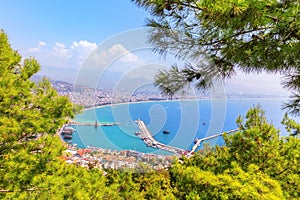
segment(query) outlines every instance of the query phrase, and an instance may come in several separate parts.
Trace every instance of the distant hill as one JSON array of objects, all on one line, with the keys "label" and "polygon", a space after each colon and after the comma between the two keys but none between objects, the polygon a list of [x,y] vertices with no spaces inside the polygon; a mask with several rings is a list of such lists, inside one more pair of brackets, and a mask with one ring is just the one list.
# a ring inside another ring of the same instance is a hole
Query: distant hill
[{"label": "distant hill", "polygon": [[[109,71],[105,71],[102,75],[100,71],[86,69],[83,71],[71,69],[64,69],[56,67],[45,67],[37,74],[32,77],[32,81],[39,81],[46,73],[46,77],[50,79],[56,89],[60,91],[67,91],[67,90],[79,92],[86,91],[91,89],[94,90],[96,86],[97,89],[112,90],[123,92],[133,92],[137,89],[141,90],[143,87],[143,91],[147,90],[151,93],[160,93],[158,89],[152,85],[150,79],[142,76],[130,77],[119,72]],[[267,78],[252,75],[250,76],[238,76],[228,81],[225,86],[227,97],[287,97],[290,93],[277,84],[275,84]],[[73,88],[75,84],[77,88]]]}]

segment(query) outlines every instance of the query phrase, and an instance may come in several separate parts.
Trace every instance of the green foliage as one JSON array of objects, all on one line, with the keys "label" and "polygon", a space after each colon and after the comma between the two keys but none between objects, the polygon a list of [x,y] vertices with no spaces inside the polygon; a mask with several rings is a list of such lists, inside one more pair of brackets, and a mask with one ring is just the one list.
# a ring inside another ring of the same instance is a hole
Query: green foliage
[{"label": "green foliage", "polygon": [[[300,139],[291,136],[285,137],[280,137],[279,132],[274,126],[268,123],[259,105],[250,109],[246,115],[244,123],[242,117],[237,120],[240,128],[240,131],[231,135],[224,135],[226,145],[223,147],[217,147],[203,153],[199,152],[189,160],[185,160],[185,166],[177,165],[172,169],[174,184],[178,185],[180,197],[198,194],[201,199],[209,198],[230,199],[234,198],[251,199],[296,199],[300,198],[300,181],[299,177],[300,171]],[[183,179],[193,185],[186,193],[182,186],[188,184],[180,182]],[[198,179],[190,179],[191,174],[198,174]],[[247,188],[248,193],[243,193],[242,186]],[[215,195],[223,195],[223,192],[225,196],[212,196]]]},{"label": "green foliage", "polygon": [[141,173],[136,173],[133,175],[133,179],[137,184],[138,182],[140,190],[139,188],[140,193],[142,193],[145,199],[165,199],[170,200],[175,198],[174,193],[173,195],[174,188],[171,187],[169,174],[166,170],[162,170],[160,171],[156,171]]},{"label": "green foliage", "polygon": [[157,76],[154,84],[159,87],[164,94],[169,95],[171,99],[177,91],[183,90],[185,87],[185,77],[179,75],[178,70],[176,67],[173,67],[172,70],[168,71],[161,71],[161,73]]},{"label": "green foliage", "polygon": [[[270,0],[266,1],[252,0],[227,0],[223,1],[207,0],[189,1],[191,0],[177,0],[173,1],[167,0],[131,0],[137,5],[144,8],[152,14],[152,18],[149,19],[147,24],[150,28],[150,43],[154,44],[157,52],[163,54],[171,52],[181,58],[186,58],[194,63],[188,63],[184,66],[168,71],[161,71],[156,80],[156,84],[162,88],[164,93],[169,85],[173,86],[171,82],[177,83],[178,77],[183,79],[177,88],[181,89],[184,84],[194,82],[198,88],[205,88],[209,87],[213,84],[213,80],[225,79],[235,75],[236,69],[245,72],[257,72],[280,73],[284,76],[283,86],[295,92],[292,99],[285,107],[293,114],[299,114],[300,106],[300,71],[299,67],[300,61],[299,56],[300,42],[300,4],[298,0],[283,1]],[[170,87],[173,93],[175,87]],[[169,78],[165,79],[160,78],[164,76]]]},{"label": "green foliage", "polygon": [[289,118],[287,114],[286,113],[282,121],[282,124],[285,125],[286,130],[293,136],[300,136],[300,124],[296,123],[296,121],[292,119]]},{"label": "green foliage", "polygon": [[[40,68],[38,63],[34,58],[25,59],[21,64],[21,56],[10,47],[6,34],[0,30],[0,192],[0,199],[58,199],[69,198],[86,199],[93,196],[98,187],[104,188],[104,179],[101,173],[97,172],[88,172],[84,169],[73,166],[66,165],[59,157],[64,148],[61,141],[55,133],[69,118],[74,116],[73,108],[71,102],[65,97],[59,96],[53,88],[48,80],[44,79],[37,84],[30,81],[30,79]],[[82,176],[82,180],[77,178]]]},{"label": "green foliage", "polygon": [[23,64],[20,64],[21,60],[21,56],[16,51],[12,50],[8,42],[6,34],[1,31],[0,34],[0,90],[0,130],[1,134],[0,147],[0,153],[1,155],[14,149],[22,148],[27,140],[40,134],[54,134],[61,125],[66,122],[68,116],[73,117],[72,105],[66,97],[58,96],[57,92],[52,88],[50,82],[44,78],[38,85],[30,81],[31,76],[40,69],[38,62],[32,58],[24,60]]},{"label": "green foliage", "polygon": [[175,165],[172,169],[173,176],[176,181],[176,186],[179,191],[176,198],[183,199],[253,199],[284,199],[283,193],[280,187],[280,184],[258,170],[258,167],[254,165],[250,165],[246,173],[235,163],[233,163],[224,173],[216,174],[209,170],[205,171],[195,166],[189,166]]}]

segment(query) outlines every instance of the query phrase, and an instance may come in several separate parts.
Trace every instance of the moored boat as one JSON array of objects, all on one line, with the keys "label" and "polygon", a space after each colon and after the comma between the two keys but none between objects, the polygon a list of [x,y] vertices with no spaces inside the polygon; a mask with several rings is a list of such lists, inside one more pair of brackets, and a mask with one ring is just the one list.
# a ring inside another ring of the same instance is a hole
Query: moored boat
[{"label": "moored boat", "polygon": [[72,139],[72,136],[70,135],[66,135],[62,138],[66,140]]},{"label": "moored boat", "polygon": [[73,131],[69,130],[63,130],[61,134],[64,135],[72,135],[73,133]]}]

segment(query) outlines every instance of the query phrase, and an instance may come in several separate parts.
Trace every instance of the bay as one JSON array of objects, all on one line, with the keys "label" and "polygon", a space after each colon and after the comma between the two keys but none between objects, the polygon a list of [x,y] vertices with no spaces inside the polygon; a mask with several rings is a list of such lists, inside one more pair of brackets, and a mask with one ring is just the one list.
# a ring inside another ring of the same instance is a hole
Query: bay
[{"label": "bay", "polygon": [[[237,128],[235,121],[239,115],[244,116],[249,109],[255,105],[259,104],[266,112],[267,119],[277,128],[281,130],[281,135],[286,135],[287,133],[284,128],[280,123],[284,115],[285,111],[281,109],[283,103],[287,99],[277,98],[247,98],[235,99],[196,100],[168,101],[146,102],[122,104],[107,106],[86,110],[83,113],[76,116],[75,121],[89,123],[95,123],[96,119],[100,123],[110,123],[117,122],[121,124],[117,126],[101,126],[97,127],[91,126],[77,126],[73,136],[72,143],[76,143],[79,148],[92,147],[97,147],[114,150],[134,150],[145,153],[168,154],[167,152],[147,147],[142,140],[135,135],[139,130],[135,120],[140,119],[144,121],[156,140],[162,143],[188,150],[193,146],[195,138],[202,138]],[[211,145],[223,145],[224,142],[221,136],[205,141]],[[164,133],[165,129],[169,134]]]}]

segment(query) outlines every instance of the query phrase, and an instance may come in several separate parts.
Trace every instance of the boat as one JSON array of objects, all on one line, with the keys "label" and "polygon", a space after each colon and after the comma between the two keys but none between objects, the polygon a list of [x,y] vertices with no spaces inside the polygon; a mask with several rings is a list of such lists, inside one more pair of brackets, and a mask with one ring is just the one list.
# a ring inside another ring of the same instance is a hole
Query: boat
[{"label": "boat", "polygon": [[136,134],[137,136],[142,134],[140,133],[142,132],[135,132],[135,136]]},{"label": "boat", "polygon": [[164,130],[163,133],[165,134],[169,134],[171,132],[167,130]]},{"label": "boat", "polygon": [[72,139],[72,136],[70,135],[66,135],[62,138],[66,140]]},{"label": "boat", "polygon": [[102,124],[102,126],[114,126],[114,124],[110,123],[112,124],[107,123],[103,123],[105,124]]},{"label": "boat", "polygon": [[69,131],[73,131],[76,130],[72,127],[65,127],[64,130]]},{"label": "boat", "polygon": [[197,143],[199,139],[197,138],[195,138],[194,143],[196,144]]},{"label": "boat", "polygon": [[69,130],[63,130],[61,134],[64,135],[72,135],[73,133],[73,131]]}]

